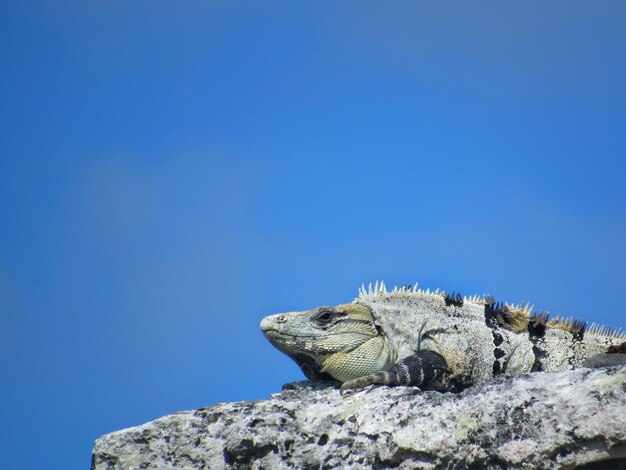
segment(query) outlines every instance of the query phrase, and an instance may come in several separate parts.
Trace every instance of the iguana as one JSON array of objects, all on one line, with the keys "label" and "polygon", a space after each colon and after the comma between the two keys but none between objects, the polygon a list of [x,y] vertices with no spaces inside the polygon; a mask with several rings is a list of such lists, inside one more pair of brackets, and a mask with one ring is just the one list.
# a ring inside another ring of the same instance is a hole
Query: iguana
[{"label": "iguana", "polygon": [[406,286],[388,291],[383,282],[372,287],[361,287],[357,298],[351,303],[333,307],[325,306],[306,311],[271,315],[262,320],[261,329],[272,344],[293,359],[309,379],[332,379],[342,382],[341,390],[343,394],[375,384],[416,386],[425,389],[444,391],[459,391],[475,383],[506,373],[565,370],[580,367],[600,367],[626,364],[626,334],[619,328],[612,328],[559,317],[550,320],[547,313],[532,314],[533,308],[524,303],[517,305],[498,303],[489,295],[468,297]]}]

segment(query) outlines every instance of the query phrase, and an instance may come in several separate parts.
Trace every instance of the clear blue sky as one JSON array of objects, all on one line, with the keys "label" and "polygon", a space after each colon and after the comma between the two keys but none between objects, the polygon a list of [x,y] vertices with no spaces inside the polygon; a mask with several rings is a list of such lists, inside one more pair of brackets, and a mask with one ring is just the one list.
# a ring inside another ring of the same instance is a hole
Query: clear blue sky
[{"label": "clear blue sky", "polygon": [[490,292],[502,301],[530,300],[539,308],[626,328],[622,299],[626,293],[626,2],[528,2],[514,7],[507,3],[316,2],[314,7],[295,3],[113,1],[57,2],[4,2],[0,10],[0,221],[0,451],[4,468],[88,468],[93,441],[104,433],[139,424],[176,411],[228,401],[261,399],[304,375],[261,336],[258,323],[267,314],[351,301],[361,282],[413,283],[471,294]]}]

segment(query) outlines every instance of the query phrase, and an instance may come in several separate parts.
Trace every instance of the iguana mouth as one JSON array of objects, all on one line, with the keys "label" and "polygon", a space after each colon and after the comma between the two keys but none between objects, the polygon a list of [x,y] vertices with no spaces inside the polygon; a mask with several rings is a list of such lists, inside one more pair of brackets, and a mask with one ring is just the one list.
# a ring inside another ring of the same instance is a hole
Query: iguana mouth
[{"label": "iguana mouth", "polygon": [[293,335],[289,335],[282,332],[276,327],[275,323],[271,321],[270,316],[262,320],[260,326],[265,337],[279,350],[287,354],[295,347],[297,347],[297,337]]},{"label": "iguana mouth", "polygon": [[288,355],[292,355],[293,351],[297,350],[305,353],[309,352],[305,340],[314,338],[314,336],[308,335],[299,335],[301,336],[288,335],[274,329],[267,329],[263,331],[264,336],[278,349],[282,352]]},{"label": "iguana mouth", "polygon": [[[329,374],[321,372],[321,366],[315,358],[311,355],[307,355],[305,349],[298,348],[298,339],[303,338],[311,338],[311,335],[293,336],[286,335],[275,329],[273,323],[265,318],[261,323],[261,328],[264,335],[277,349],[291,357],[298,365],[309,380],[334,380]],[[303,352],[300,353],[294,353],[295,348]]]}]

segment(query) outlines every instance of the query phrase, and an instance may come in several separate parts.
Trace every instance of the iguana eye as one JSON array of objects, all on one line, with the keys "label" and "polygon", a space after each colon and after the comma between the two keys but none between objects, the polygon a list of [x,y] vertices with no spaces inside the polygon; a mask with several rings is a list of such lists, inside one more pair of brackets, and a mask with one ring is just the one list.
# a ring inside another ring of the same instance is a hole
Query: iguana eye
[{"label": "iguana eye", "polygon": [[324,310],[315,314],[311,317],[311,321],[312,320],[319,324],[327,324],[333,319],[334,313],[328,310]]}]

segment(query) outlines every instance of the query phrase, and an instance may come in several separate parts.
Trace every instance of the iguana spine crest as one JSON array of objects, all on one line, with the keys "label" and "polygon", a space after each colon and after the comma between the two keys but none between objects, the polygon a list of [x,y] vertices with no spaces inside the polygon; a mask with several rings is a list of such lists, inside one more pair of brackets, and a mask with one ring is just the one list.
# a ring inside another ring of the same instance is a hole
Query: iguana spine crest
[{"label": "iguana spine crest", "polygon": [[[496,303],[494,297],[490,294],[467,296],[461,296],[453,293],[451,297],[459,299],[460,303],[466,303],[478,305],[495,305],[494,310],[504,312],[507,317],[506,321],[516,325],[511,331],[521,331],[527,328],[529,322],[546,326],[551,329],[559,329],[574,333],[583,331],[588,334],[626,340],[626,332],[620,327],[614,327],[601,325],[594,322],[590,324],[583,320],[577,319],[572,316],[564,317],[559,315],[549,318],[549,311],[541,311],[533,314],[534,305],[523,301],[518,304],[510,303]],[[368,288],[363,283],[359,289],[359,294],[356,300],[376,301],[381,299],[383,295],[394,295],[415,296],[419,298],[425,298],[431,296],[437,296],[445,298],[448,294],[442,290],[436,288],[433,292],[429,289],[423,290],[418,287],[418,282],[400,287],[395,286],[389,291],[383,281],[376,281],[373,286],[370,282]]]}]

